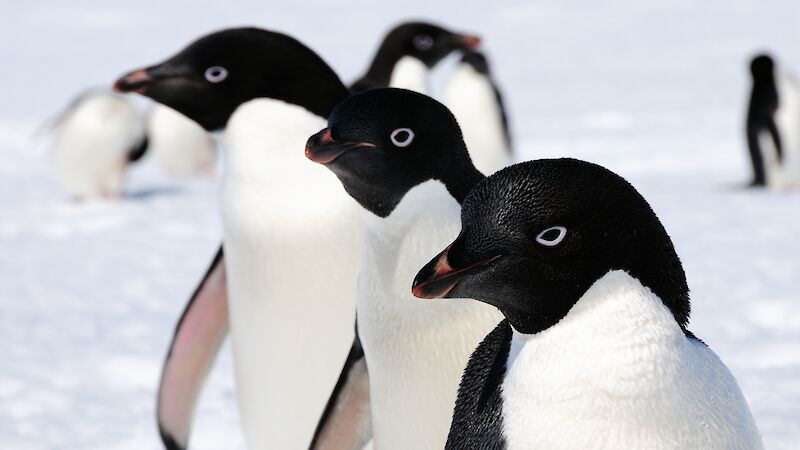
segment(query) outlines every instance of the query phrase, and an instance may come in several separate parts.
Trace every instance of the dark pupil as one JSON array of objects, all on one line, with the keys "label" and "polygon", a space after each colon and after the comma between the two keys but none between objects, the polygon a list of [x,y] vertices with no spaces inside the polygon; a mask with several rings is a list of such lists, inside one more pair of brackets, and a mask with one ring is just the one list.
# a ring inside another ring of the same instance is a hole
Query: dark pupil
[{"label": "dark pupil", "polygon": [[218,77],[221,73],[222,72],[218,69],[214,69],[213,71],[212,69],[212,77]]},{"label": "dark pupil", "polygon": [[398,132],[395,136],[395,138],[398,142],[402,143],[406,142],[410,134],[406,131],[400,131],[402,132]]},{"label": "dark pupil", "polygon": [[542,235],[542,239],[546,241],[554,241],[558,238],[560,234],[560,230],[554,229],[552,229],[547,231]]}]

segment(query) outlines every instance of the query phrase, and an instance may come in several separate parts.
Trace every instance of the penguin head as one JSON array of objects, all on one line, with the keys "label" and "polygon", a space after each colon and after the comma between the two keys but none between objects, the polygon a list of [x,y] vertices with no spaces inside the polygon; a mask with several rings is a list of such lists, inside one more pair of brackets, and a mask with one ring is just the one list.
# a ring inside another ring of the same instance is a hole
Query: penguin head
[{"label": "penguin head", "polygon": [[180,112],[210,131],[222,129],[238,106],[255,98],[273,98],[302,106],[314,113],[325,117],[336,103],[347,95],[347,90],[333,71],[318,55],[298,41],[286,35],[257,28],[236,28],[212,33],[197,40],[164,62],[128,73],[119,79],[114,86],[117,91],[139,93]]},{"label": "penguin head", "polygon": [[686,326],[689,314],[688,289],[681,264],[668,235],[643,197],[621,177],[598,165],[572,159],[553,159],[521,163],[502,170],[477,185],[468,195],[462,207],[462,230],[455,241],[419,271],[412,288],[414,295],[423,298],[473,298],[498,307],[518,332],[531,334],[544,330],[560,321],[593,284],[611,270],[624,270],[658,295],[681,326]]},{"label": "penguin head", "polygon": [[383,88],[370,90],[354,95],[340,103],[329,116],[328,127],[311,137],[306,146],[306,156],[313,161],[324,165],[337,175],[347,192],[365,208],[380,217],[387,217],[412,187],[431,179],[441,179],[454,196],[468,192],[463,186],[476,176],[483,178],[472,165],[455,118],[444,105],[424,95],[403,89]]},{"label": "penguin head", "polygon": [[773,73],[774,67],[774,61],[769,55],[765,54],[759,54],[752,59],[750,66],[750,70],[753,77],[757,79],[764,77],[771,77]]},{"label": "penguin head", "polygon": [[433,67],[452,52],[458,50],[469,50],[474,49],[480,44],[481,39],[474,35],[456,33],[434,24],[422,22],[408,22],[397,26],[390,31],[384,39],[380,52],[394,54],[396,60],[403,56],[410,56],[422,61],[427,67]]}]

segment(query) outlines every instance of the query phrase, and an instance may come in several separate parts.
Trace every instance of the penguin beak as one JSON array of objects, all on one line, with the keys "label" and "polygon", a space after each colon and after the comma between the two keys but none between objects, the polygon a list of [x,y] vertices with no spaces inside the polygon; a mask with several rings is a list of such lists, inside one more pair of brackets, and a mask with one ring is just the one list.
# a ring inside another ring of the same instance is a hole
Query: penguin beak
[{"label": "penguin beak", "polygon": [[330,128],[325,128],[309,138],[306,145],[305,152],[306,157],[312,161],[322,164],[328,164],[334,161],[341,155],[350,150],[357,148],[373,148],[377,146],[367,142],[344,142],[333,139]]},{"label": "penguin beak", "polygon": [[476,49],[480,44],[482,40],[479,36],[467,34],[460,34],[455,36],[456,41],[458,45],[467,50],[471,51]]},{"label": "penguin beak", "polygon": [[173,80],[186,80],[191,78],[190,71],[178,63],[174,63],[170,60],[158,64],[133,71],[119,78],[113,85],[113,89],[118,92],[134,92],[140,94],[146,95],[151,88],[163,82]]},{"label": "penguin beak", "polygon": [[489,265],[499,258],[499,255],[482,260],[462,268],[454,268],[450,265],[448,255],[452,244],[422,268],[414,279],[412,286],[412,294],[419,298],[433,299],[444,298],[455,288],[459,281],[469,274],[472,270]]},{"label": "penguin beak", "polygon": [[143,94],[147,91],[147,88],[153,83],[154,78],[148,69],[138,69],[123,76],[116,81],[113,86],[113,89],[118,92],[133,92]]}]

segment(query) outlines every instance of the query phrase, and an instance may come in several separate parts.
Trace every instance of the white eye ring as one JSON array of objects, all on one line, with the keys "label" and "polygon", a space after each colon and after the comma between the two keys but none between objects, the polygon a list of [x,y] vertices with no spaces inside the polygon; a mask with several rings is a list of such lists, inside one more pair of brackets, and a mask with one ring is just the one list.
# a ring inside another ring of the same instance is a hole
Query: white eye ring
[{"label": "white eye ring", "polygon": [[[540,244],[545,246],[552,247],[558,245],[564,238],[566,236],[567,230],[564,226],[554,226],[544,230],[535,237],[536,241]],[[548,233],[554,231],[558,231],[558,235],[555,239],[549,240],[543,237]]]},{"label": "white eye ring", "polygon": [[218,83],[226,79],[228,75],[228,70],[221,66],[214,66],[207,68],[204,75],[205,75],[206,80],[212,83]]},{"label": "white eye ring", "polygon": [[433,47],[434,43],[433,37],[427,34],[419,34],[414,37],[413,43],[416,48],[421,51],[425,51],[429,50]]},{"label": "white eye ring", "polygon": [[[411,144],[415,136],[414,132],[409,128],[399,128],[394,130],[391,134],[390,138],[393,144],[398,147],[406,147]],[[399,140],[398,137],[401,133],[408,133],[404,140]]]}]

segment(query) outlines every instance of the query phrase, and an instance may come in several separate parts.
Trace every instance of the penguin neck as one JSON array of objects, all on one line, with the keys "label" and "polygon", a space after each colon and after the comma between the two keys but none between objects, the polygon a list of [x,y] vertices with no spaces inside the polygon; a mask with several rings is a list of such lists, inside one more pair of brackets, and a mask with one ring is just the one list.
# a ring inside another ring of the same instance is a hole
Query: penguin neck
[{"label": "penguin neck", "polygon": [[655,294],[626,272],[621,270],[612,270],[595,282],[579,299],[564,318],[554,325],[542,331],[532,334],[522,333],[512,326],[513,333],[509,364],[510,366],[526,347],[533,347],[538,352],[549,352],[555,359],[559,353],[567,357],[584,355],[586,349],[608,348],[608,352],[628,351],[632,347],[641,347],[641,351],[648,351],[649,346],[671,346],[680,345],[687,340],[683,328],[676,321],[672,313]]},{"label": "penguin neck", "polygon": [[307,137],[325,126],[326,120],[301,106],[270,98],[258,98],[241,104],[231,117],[223,135],[225,165],[224,180],[230,182],[244,181],[261,185],[295,185],[299,183],[314,183],[313,179],[308,180],[299,178],[301,174],[313,173],[314,166],[304,157],[303,150]]},{"label": "penguin neck", "polygon": [[421,217],[440,217],[446,212],[455,211],[456,218],[460,209],[460,204],[440,180],[430,179],[415,186],[405,193],[403,197],[388,216],[381,217],[364,208],[365,225],[370,229],[386,238],[399,241],[405,237],[411,227],[416,226]]},{"label": "penguin neck", "polygon": [[429,71],[428,67],[420,60],[411,56],[404,56],[394,65],[388,85],[390,87],[406,89],[425,94],[427,94],[428,90],[427,80]]},{"label": "penguin neck", "polygon": [[462,143],[464,157],[459,160],[446,170],[445,169],[439,178],[456,201],[461,205],[469,192],[481,181],[486,177],[474,165],[468,155],[466,148]]},{"label": "penguin neck", "polygon": [[392,43],[384,41],[381,45],[362,79],[367,79],[376,85],[381,86],[389,86],[392,75],[396,65],[400,59],[404,57],[403,53],[398,49],[394,49]]},{"label": "penguin neck", "polygon": [[350,91],[332,71],[327,77],[321,80],[294,79],[285,81],[279,90],[275,89],[267,89],[255,98],[270,98],[299,106],[320,117],[327,118],[333,110],[335,106],[350,95]]}]

